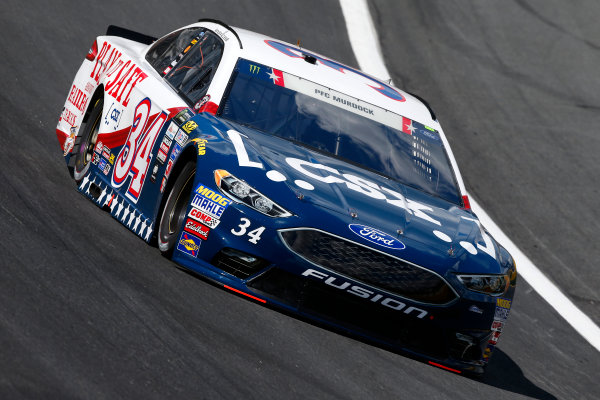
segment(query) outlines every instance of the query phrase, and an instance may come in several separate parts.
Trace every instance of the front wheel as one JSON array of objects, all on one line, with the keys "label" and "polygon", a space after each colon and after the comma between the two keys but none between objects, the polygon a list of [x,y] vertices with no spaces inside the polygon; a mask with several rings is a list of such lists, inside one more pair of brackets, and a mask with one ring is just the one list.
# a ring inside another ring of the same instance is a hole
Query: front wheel
[{"label": "front wheel", "polygon": [[176,181],[166,193],[167,199],[162,211],[159,224],[158,235],[158,246],[163,255],[170,257],[175,249],[177,241],[177,234],[186,217],[186,213],[193,187],[195,172],[196,170],[195,163],[189,162],[183,168],[177,177]]},{"label": "front wheel", "polygon": [[82,127],[81,132],[76,141],[73,151],[75,155],[75,159],[73,171],[73,177],[78,184],[88,172],[94,154],[94,150],[98,136],[103,106],[103,102],[100,98],[96,102],[88,118],[86,125]]}]

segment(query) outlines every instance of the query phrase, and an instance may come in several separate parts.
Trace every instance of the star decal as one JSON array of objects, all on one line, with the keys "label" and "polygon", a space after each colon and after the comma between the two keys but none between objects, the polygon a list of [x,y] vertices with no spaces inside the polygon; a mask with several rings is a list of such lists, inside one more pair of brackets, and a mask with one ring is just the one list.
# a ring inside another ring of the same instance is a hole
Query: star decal
[{"label": "star decal", "polygon": [[135,210],[131,212],[129,220],[127,224],[128,227],[131,227],[131,225],[135,217]]},{"label": "star decal", "polygon": [[118,203],[117,212],[115,213],[115,217],[118,217],[121,212],[123,208],[123,203]]},{"label": "star decal", "polygon": [[417,128],[413,126],[413,122],[411,119],[410,124],[409,126],[409,124],[405,124],[406,129],[410,131],[412,135],[415,131],[416,129]]},{"label": "star decal", "polygon": [[268,74],[270,79],[272,79],[274,84],[278,83],[279,78],[275,73],[273,69],[272,69],[271,73]]},{"label": "star decal", "polygon": [[139,214],[135,220],[135,223],[132,229],[135,232],[137,232],[137,229],[141,221],[141,217],[140,219],[141,213],[140,216]]},{"label": "star decal", "polygon": [[80,184],[79,190],[83,190],[84,187],[88,184],[89,180],[89,177],[90,176],[86,175],[83,180],[81,186]]},{"label": "star decal", "polygon": [[146,241],[148,241],[150,237],[150,236],[153,231],[150,225],[149,224],[148,229],[146,235],[144,239]]},{"label": "star decal", "polygon": [[107,193],[106,188],[104,188],[100,196],[97,201],[99,203],[97,204],[102,204],[102,200],[106,195]]},{"label": "star decal", "polygon": [[143,237],[143,233],[147,226],[146,221],[148,220],[143,220],[138,235]]},{"label": "star decal", "polygon": [[129,206],[126,207],[128,208],[124,210],[123,215],[121,219],[122,223],[123,221],[123,224],[129,214],[130,213],[129,208]]}]

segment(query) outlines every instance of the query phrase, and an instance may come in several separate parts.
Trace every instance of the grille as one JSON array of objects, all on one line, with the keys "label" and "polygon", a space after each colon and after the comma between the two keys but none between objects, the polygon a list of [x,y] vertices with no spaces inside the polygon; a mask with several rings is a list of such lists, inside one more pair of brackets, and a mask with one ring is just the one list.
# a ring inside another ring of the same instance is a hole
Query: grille
[{"label": "grille", "polygon": [[441,277],[431,271],[418,267],[396,258],[344,239],[320,231],[307,229],[297,229],[299,230],[280,231],[280,235],[291,250],[308,261],[376,288],[419,302],[433,304],[446,304],[458,297]]}]

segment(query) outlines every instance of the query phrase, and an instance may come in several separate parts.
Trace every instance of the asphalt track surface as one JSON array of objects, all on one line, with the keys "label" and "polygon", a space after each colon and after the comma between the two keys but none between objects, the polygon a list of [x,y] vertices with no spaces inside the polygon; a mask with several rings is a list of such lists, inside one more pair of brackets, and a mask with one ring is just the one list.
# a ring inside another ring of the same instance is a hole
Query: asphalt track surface
[{"label": "asphalt track surface", "polygon": [[[600,355],[521,279],[509,323],[483,380],[474,380],[440,370],[253,303],[186,274],[74,190],[53,131],[73,77],[94,38],[111,23],[158,36],[203,17],[211,17],[295,43],[356,66],[338,1],[219,1],[59,2],[5,0],[0,10],[0,249],[0,398],[131,398],[390,399],[394,398],[463,399],[484,398],[593,399],[600,393]],[[600,319],[599,220],[598,206],[600,135],[600,51],[600,4],[594,0],[570,2],[554,1],[417,1],[373,0],[369,5],[379,33],[386,62],[395,83],[428,99],[445,129],[470,192],[520,248],[598,325]]]}]

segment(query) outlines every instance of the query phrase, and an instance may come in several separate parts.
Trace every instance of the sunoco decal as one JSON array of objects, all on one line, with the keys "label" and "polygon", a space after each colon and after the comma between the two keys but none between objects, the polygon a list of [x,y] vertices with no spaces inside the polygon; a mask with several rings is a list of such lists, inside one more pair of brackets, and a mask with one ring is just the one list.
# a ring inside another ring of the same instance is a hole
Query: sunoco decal
[{"label": "sunoco decal", "polygon": [[348,227],[352,232],[366,240],[378,245],[388,248],[393,249],[399,250],[406,249],[404,243],[385,233],[370,227],[358,224],[350,224]]}]

